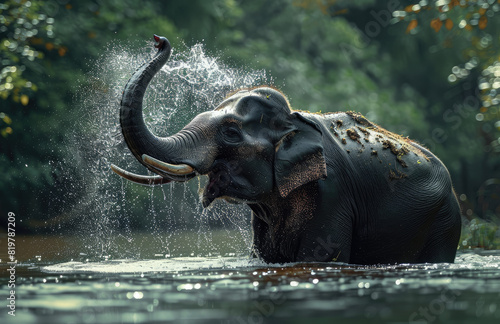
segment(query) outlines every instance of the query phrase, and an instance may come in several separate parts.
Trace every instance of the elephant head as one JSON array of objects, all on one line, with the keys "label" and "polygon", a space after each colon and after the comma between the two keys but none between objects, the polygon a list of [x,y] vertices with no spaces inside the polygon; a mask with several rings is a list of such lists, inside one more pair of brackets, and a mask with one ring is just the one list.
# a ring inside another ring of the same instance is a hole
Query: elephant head
[{"label": "elephant head", "polygon": [[143,120],[142,107],[143,96],[149,82],[167,61],[172,50],[167,39],[155,35],[158,51],[155,56],[136,71],[126,85],[121,102],[120,119],[123,136],[133,155],[147,168],[158,176],[144,176],[133,174],[113,165],[112,170],[129,180],[146,185],[156,185],[174,181],[178,182],[187,181],[198,175],[207,175],[209,179],[202,198],[203,207],[208,207],[216,198],[223,198],[230,202],[245,203],[256,203],[268,196],[274,194],[285,197],[293,190],[307,183],[326,177],[326,164],[323,154],[322,133],[319,126],[291,110],[288,100],[282,93],[272,87],[261,87],[239,90],[226,97],[215,110],[199,114],[179,132],[167,137],[158,137],[149,131]]}]

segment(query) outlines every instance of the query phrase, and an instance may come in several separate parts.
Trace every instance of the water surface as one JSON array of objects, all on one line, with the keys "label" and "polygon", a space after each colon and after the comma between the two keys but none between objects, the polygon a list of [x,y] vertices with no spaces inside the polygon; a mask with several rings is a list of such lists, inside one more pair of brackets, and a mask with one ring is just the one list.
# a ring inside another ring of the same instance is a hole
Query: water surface
[{"label": "water surface", "polygon": [[0,315],[0,322],[5,323],[160,323],[168,322],[257,323],[274,322],[278,319],[293,323],[313,322],[386,323],[497,323],[500,319],[500,251],[478,251],[459,252],[455,264],[433,264],[361,266],[336,263],[322,263],[268,264],[243,256],[186,256],[139,260],[127,259],[100,261],[74,261],[51,264],[28,262],[17,266],[16,291],[16,318],[8,316],[6,308]]}]

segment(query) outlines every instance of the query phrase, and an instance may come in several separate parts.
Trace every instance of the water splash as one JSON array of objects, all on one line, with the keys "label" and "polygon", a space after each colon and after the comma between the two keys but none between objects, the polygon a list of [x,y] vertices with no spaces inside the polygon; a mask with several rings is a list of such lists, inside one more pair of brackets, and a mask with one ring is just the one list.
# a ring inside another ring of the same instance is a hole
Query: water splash
[{"label": "water splash", "polygon": [[[356,270],[351,273],[343,273],[344,276],[364,274],[368,274],[365,279],[381,280],[398,276],[400,272],[405,272],[405,278],[400,280],[407,282],[411,279],[415,280],[415,284],[428,285],[431,278],[442,280],[441,275],[447,278],[451,274],[474,277],[474,270],[481,273],[483,278],[487,278],[492,271],[495,275],[495,279],[499,279],[497,273],[500,268],[500,251],[494,249],[493,251],[459,252],[454,263],[397,264],[393,265],[382,264],[376,265],[359,265],[333,262],[323,263],[304,263],[300,262],[280,264],[269,264],[259,259],[236,257],[180,257],[163,260],[114,260],[107,262],[68,262],[46,266],[41,269],[45,272],[62,273],[66,272],[81,273],[87,272],[94,273],[137,273],[154,272],[177,273],[181,271],[194,271],[204,269],[238,269],[242,271],[252,271],[256,268],[268,269],[279,268],[284,271],[297,276],[296,269],[301,267],[347,270]],[[422,281],[422,274],[427,280]]]},{"label": "water splash", "polygon": [[[68,144],[69,150],[65,165],[72,175],[72,192],[81,198],[71,207],[71,226],[78,226],[80,235],[88,237],[88,249],[94,257],[100,258],[109,256],[138,258],[151,257],[142,254],[132,238],[132,232],[138,228],[151,234],[151,239],[147,244],[155,246],[155,255],[169,255],[175,252],[176,243],[170,241],[177,231],[199,231],[199,241],[192,245],[193,253],[198,245],[211,241],[208,232],[213,224],[224,227],[227,231],[237,230],[241,237],[227,239],[242,239],[250,246],[248,215],[249,211],[243,207],[228,207],[224,204],[218,204],[209,211],[201,211],[198,200],[198,186],[205,180],[192,181],[187,184],[171,184],[159,189],[146,188],[126,182],[110,171],[109,166],[113,163],[133,172],[145,174],[146,170],[135,160],[124,143],[119,124],[119,103],[124,86],[134,71],[154,55],[152,44],[148,44],[138,51],[133,51],[126,45],[112,43],[96,62],[89,62],[90,71],[87,82],[81,86],[77,100],[80,104],[81,114],[77,122],[85,124],[85,133],[75,132]],[[178,131],[190,120],[199,113],[214,109],[227,93],[239,88],[270,83],[264,71],[246,71],[229,67],[221,62],[218,58],[207,55],[203,45],[198,44],[178,52],[174,50],[171,58],[151,82],[144,99],[144,119],[151,131],[160,136],[170,135]]]}]

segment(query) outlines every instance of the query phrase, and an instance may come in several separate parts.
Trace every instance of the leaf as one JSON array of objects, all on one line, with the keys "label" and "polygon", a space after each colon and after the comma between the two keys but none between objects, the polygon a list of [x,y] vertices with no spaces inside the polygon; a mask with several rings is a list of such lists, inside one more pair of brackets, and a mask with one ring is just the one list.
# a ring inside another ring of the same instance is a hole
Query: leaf
[{"label": "leaf", "polygon": [[3,116],[2,120],[7,124],[10,125],[12,123],[12,119],[7,115],[3,114],[0,114],[0,115],[4,115]]},{"label": "leaf", "polygon": [[450,9],[456,6],[460,6],[460,1],[456,0],[452,0],[451,3],[448,4],[448,5]]},{"label": "leaf", "polygon": [[418,21],[416,19],[412,19],[414,20],[411,20],[407,27],[406,32],[407,33],[408,33],[412,30],[418,26]]},{"label": "leaf", "polygon": [[67,51],[67,48],[63,46],[64,47],[60,47],[58,50],[59,57],[60,55],[61,57],[65,55]]},{"label": "leaf", "polygon": [[28,96],[23,94],[22,96],[21,94],[20,100],[23,106],[26,106],[29,102],[29,98]]},{"label": "leaf", "polygon": [[453,28],[453,24],[454,25],[452,20],[450,19],[446,19],[445,26],[447,30],[451,30]]},{"label": "leaf", "polygon": [[443,24],[442,21],[438,18],[436,18],[431,20],[430,25],[435,31],[437,34],[441,28]]},{"label": "leaf", "polygon": [[480,20],[479,18],[478,28],[482,30],[486,28],[488,21],[488,20],[486,16],[481,16]]}]

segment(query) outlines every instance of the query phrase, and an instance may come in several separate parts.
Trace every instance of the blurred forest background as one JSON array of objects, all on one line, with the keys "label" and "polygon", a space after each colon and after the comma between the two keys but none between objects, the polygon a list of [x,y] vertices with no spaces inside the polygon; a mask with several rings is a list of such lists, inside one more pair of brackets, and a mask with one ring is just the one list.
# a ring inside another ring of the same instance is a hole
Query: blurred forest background
[{"label": "blurred forest background", "polygon": [[[5,220],[10,210],[18,215],[18,233],[43,233],[61,231],[60,227],[47,226],[51,219],[59,220],[61,214],[69,214],[77,201],[78,191],[68,191],[68,179],[82,180],[63,162],[67,156],[68,130],[90,136],[86,121],[79,121],[83,107],[75,102],[84,86],[99,86],[89,73],[93,69],[88,63],[97,59],[112,42],[137,40],[137,46],[142,46],[154,33],[168,37],[174,46],[192,45],[202,41],[209,52],[228,65],[245,69],[265,69],[272,77],[276,86],[288,95],[294,108],[319,112],[355,110],[362,113],[381,126],[420,142],[439,156],[448,167],[463,208],[464,221],[463,246],[498,247],[500,213],[500,0],[383,1],[311,0],[212,0],[175,1],[95,0],[5,0],[0,5],[0,213]],[[136,207],[127,217],[144,218],[144,210]],[[137,204],[151,198],[143,193]],[[70,221],[63,229],[73,227]],[[64,198],[54,199],[54,193]]]}]

